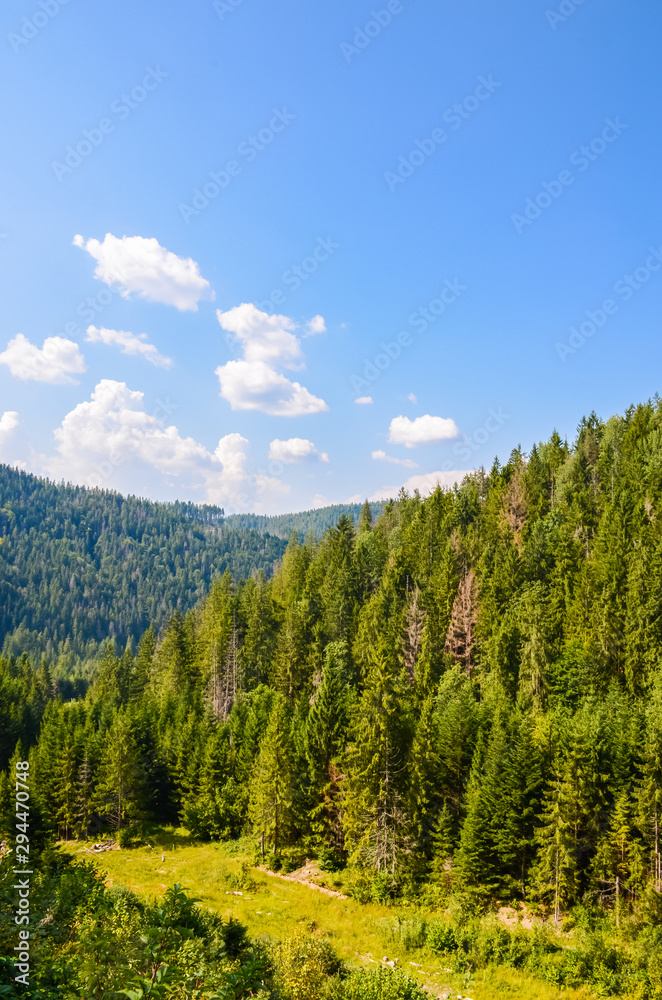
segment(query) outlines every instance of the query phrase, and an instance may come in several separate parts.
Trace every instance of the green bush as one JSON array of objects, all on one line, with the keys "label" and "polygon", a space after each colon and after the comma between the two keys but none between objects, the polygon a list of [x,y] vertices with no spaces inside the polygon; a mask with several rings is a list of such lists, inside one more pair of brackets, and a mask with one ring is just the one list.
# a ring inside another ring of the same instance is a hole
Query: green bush
[{"label": "green bush", "polygon": [[384,872],[380,872],[372,877],[370,884],[370,896],[373,901],[379,903],[386,903],[396,895],[396,884],[394,878],[388,873]]},{"label": "green bush", "polygon": [[258,888],[258,884],[253,875],[252,868],[249,862],[243,861],[238,873],[230,872],[225,875],[225,881],[232,889],[252,893],[256,892]]},{"label": "green bush", "polygon": [[306,864],[307,859],[305,851],[295,848],[287,848],[281,852],[280,856],[281,864],[281,869],[286,875],[302,867]]},{"label": "green bush", "polygon": [[457,946],[453,925],[445,921],[428,921],[426,929],[426,944],[432,951],[438,954],[444,954],[455,950]]},{"label": "green bush", "polygon": [[341,962],[328,940],[313,936],[300,934],[290,938],[278,946],[274,954],[275,978],[279,986],[279,995],[285,1000],[321,1000],[328,995],[331,980],[342,971]]},{"label": "green bush", "polygon": [[427,923],[425,918],[417,915],[405,917],[398,915],[382,920],[379,925],[383,936],[388,942],[396,945],[406,950],[416,950],[425,946],[427,939]]},{"label": "green bush", "polygon": [[318,853],[318,864],[321,870],[326,872],[333,873],[343,870],[346,865],[346,859],[342,853],[334,848],[322,847]]},{"label": "green bush", "polygon": [[399,970],[385,967],[356,972],[346,980],[339,995],[340,1000],[429,1000],[429,996],[415,981]]}]

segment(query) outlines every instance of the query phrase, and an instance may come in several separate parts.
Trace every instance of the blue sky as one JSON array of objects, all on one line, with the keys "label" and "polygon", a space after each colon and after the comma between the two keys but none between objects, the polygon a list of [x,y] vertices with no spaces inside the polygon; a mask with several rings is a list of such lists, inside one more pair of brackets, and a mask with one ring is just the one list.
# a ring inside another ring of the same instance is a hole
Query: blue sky
[{"label": "blue sky", "polygon": [[165,499],[183,498],[272,513],[391,493],[404,483],[424,488],[548,437],[554,427],[571,440],[581,416],[594,409],[605,418],[659,389],[662,232],[660,157],[659,6],[615,0],[443,4],[426,0],[378,3],[239,0],[143,3],[21,0],[4,6],[1,16],[2,127],[5,143],[0,190],[0,276],[4,314],[0,339],[0,459],[43,474]]}]

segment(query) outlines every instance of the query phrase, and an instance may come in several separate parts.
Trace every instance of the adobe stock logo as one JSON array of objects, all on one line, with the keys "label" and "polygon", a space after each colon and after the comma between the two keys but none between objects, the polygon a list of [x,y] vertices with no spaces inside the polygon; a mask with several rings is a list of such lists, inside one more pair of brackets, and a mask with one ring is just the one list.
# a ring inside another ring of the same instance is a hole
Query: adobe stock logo
[{"label": "adobe stock logo", "polygon": [[585,2],[585,0],[562,0],[558,10],[546,10],[546,16],[547,20],[552,30],[556,30],[559,25],[564,23],[576,12],[577,8]]},{"label": "adobe stock logo", "polygon": [[372,42],[376,38],[380,36],[385,29],[391,25],[394,17],[402,13],[404,9],[402,0],[389,0],[384,8],[377,10],[373,8],[370,12],[371,18],[361,27],[355,26],[352,44],[345,42],[341,42],[340,49],[347,64],[353,58],[361,54]]},{"label": "adobe stock logo", "polygon": [[570,327],[570,335],[567,342],[557,342],[555,348],[560,361],[565,363],[568,356],[576,354],[590,338],[605,327],[611,318],[618,313],[622,305],[628,302],[652,279],[653,275],[662,269],[662,245],[659,247],[649,246],[647,259],[632,272],[622,275],[613,285],[612,297],[604,299],[596,309],[585,311],[584,316],[575,326]]},{"label": "adobe stock logo", "polygon": [[525,202],[523,213],[513,213],[510,218],[519,236],[564,194],[565,190],[575,182],[577,174],[585,173],[623,133],[629,126],[621,121],[619,115],[614,118],[605,119],[605,125],[600,134],[572,153],[569,159],[571,165],[577,168],[576,173],[568,169],[564,169],[552,181],[543,181],[539,193],[533,197],[528,197]]},{"label": "adobe stock logo", "polygon": [[15,53],[35,37],[59,12],[62,6],[70,2],[68,0],[40,0],[39,9],[29,18],[24,16],[21,23],[20,35],[12,32],[7,35],[7,39]]},{"label": "adobe stock logo", "polygon": [[[411,149],[408,154],[400,156],[395,171],[386,171],[383,176],[392,194],[398,185],[403,183],[415,173],[449,138],[448,132],[443,128],[438,126],[422,139],[415,139],[415,148]],[[441,117],[443,121],[453,131],[460,129],[496,91],[501,86],[500,82],[494,80],[491,73],[486,77],[481,75],[474,90],[460,101],[447,108]]]},{"label": "adobe stock logo", "polygon": [[[107,116],[99,120],[97,127],[82,129],[82,138],[77,141],[75,145],[67,145],[63,161],[52,161],[51,166],[58,181],[62,182],[65,176],[70,174],[102,144],[107,136],[115,131],[117,123]],[[111,103],[110,112],[120,121],[126,120],[136,108],[146,100],[150,93],[158,89],[164,79],[168,79],[169,73],[162,70],[157,65],[156,69],[147,66],[146,73],[141,82],[133,87],[130,92],[122,94]]]}]

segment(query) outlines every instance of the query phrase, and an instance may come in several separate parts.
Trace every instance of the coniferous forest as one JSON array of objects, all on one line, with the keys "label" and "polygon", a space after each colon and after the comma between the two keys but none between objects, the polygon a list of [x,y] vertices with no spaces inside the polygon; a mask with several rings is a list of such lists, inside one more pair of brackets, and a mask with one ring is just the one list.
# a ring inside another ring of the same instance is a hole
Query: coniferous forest
[{"label": "coniferous forest", "polygon": [[[88,683],[63,698],[48,651],[16,650],[0,659],[3,836],[10,837],[14,821],[13,779],[18,761],[29,761],[32,790],[31,836],[42,859],[43,937],[57,953],[56,972],[43,973],[42,997],[190,996],[250,996],[261,996],[419,997],[400,973],[339,975],[329,955],[327,992],[304,992],[270,979],[268,947],[247,942],[243,929],[207,915],[174,888],[157,911],[103,888],[83,864],[53,854],[52,841],[112,836],[126,849],[153,824],[183,826],[201,842],[251,837],[257,864],[289,871],[311,856],[342,876],[352,897],[448,915],[428,932],[431,946],[474,963],[492,961],[541,970],[560,986],[586,983],[597,995],[662,996],[662,861],[662,403],[656,399],[603,422],[591,413],[569,444],[557,435],[469,477],[453,490],[395,498],[376,518],[367,502],[356,521],[345,514],[318,539],[293,533],[279,563],[276,539],[233,528],[209,533],[197,508],[176,511],[179,527],[144,536],[145,504],[103,500],[108,520],[121,519],[121,536],[99,525],[97,557],[89,540],[101,501],[70,487],[57,489],[64,531],[49,542],[75,585],[30,590],[30,614],[83,656],[86,618],[105,630],[100,657]],[[525,912],[545,926],[603,928],[584,951],[499,934],[466,930],[506,905]],[[70,600],[85,585],[69,562],[75,556],[101,577],[119,537],[135,556],[115,562],[107,583],[121,606],[137,573],[151,597],[137,600],[132,627],[107,612],[98,588]],[[33,507],[34,524],[12,536],[12,506],[2,511],[4,538],[36,575],[50,527]],[[200,599],[202,582],[231,529],[231,554]],[[86,979],[72,964],[83,939],[91,941]],[[144,968],[166,971],[148,993]],[[126,941],[144,939],[141,960],[132,958]],[[102,955],[125,979],[104,978]],[[18,634],[5,598],[4,632]],[[205,975],[192,987],[194,949]],[[57,931],[47,920],[48,906],[61,908]],[[125,623],[112,635],[109,620]]]}]

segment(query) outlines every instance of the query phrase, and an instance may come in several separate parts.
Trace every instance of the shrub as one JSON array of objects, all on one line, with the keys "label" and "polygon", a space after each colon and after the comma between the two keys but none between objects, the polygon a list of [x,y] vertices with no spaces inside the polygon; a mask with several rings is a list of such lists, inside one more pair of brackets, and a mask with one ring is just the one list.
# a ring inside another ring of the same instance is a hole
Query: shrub
[{"label": "shrub", "polygon": [[318,857],[318,864],[321,870],[326,872],[333,873],[343,870],[346,865],[346,860],[343,854],[334,848],[323,847],[319,850]]},{"label": "shrub", "polygon": [[438,954],[444,954],[455,950],[457,946],[453,925],[445,921],[431,921],[427,923],[426,932],[426,944],[432,951]]},{"label": "shrub", "polygon": [[399,970],[386,967],[380,967],[373,970],[366,970],[355,973],[346,980],[340,993],[341,1000],[429,1000],[429,996],[415,981]]},{"label": "shrub", "polygon": [[142,826],[130,825],[120,829],[117,834],[117,843],[121,849],[129,849],[139,847],[144,843]]},{"label": "shrub", "polygon": [[258,888],[258,884],[254,878],[251,866],[249,862],[243,861],[238,873],[230,872],[225,875],[225,881],[233,890],[239,890],[251,893],[256,892]]},{"label": "shrub", "polygon": [[304,866],[307,860],[305,852],[296,848],[287,848],[281,852],[280,858],[281,862],[281,869],[286,875]]},{"label": "shrub", "polygon": [[329,941],[309,935],[295,935],[279,945],[274,954],[276,979],[280,986],[280,994],[284,1000],[321,1000],[328,994],[329,980],[341,971],[341,963]]},{"label": "shrub", "polygon": [[345,881],[345,889],[347,893],[358,902],[364,904],[372,901],[371,881],[367,875],[358,869],[352,869]]},{"label": "shrub", "polygon": [[406,950],[413,950],[422,948],[426,944],[427,932],[427,923],[425,919],[417,915],[409,917],[398,916],[380,921],[380,929],[386,940]]},{"label": "shrub", "polygon": [[370,895],[372,900],[379,903],[385,903],[394,897],[396,890],[396,885],[392,876],[385,872],[379,872],[372,877],[370,884]]}]

